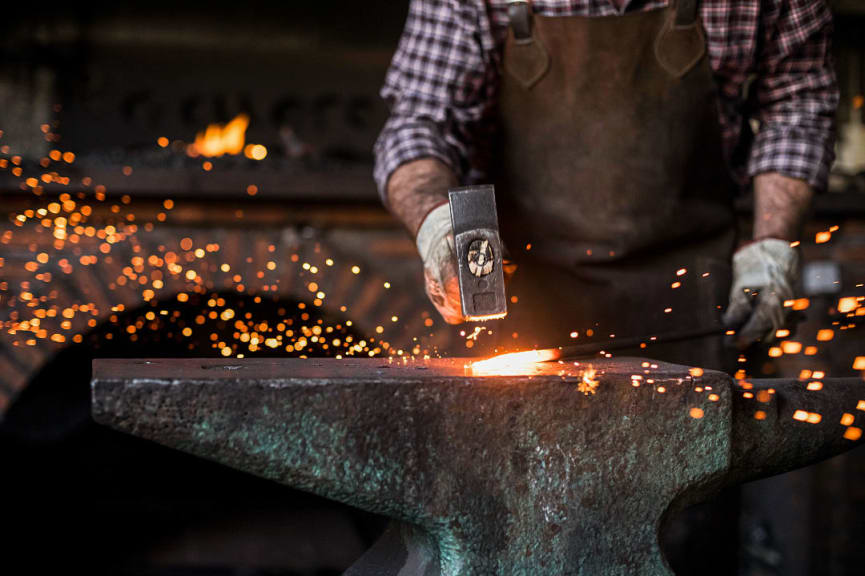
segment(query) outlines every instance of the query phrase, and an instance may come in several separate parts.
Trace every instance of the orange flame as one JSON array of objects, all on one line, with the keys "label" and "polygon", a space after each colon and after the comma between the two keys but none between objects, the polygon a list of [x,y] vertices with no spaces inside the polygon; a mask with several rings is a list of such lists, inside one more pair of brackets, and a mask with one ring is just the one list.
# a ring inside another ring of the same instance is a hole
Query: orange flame
[{"label": "orange flame", "polygon": [[224,126],[217,124],[209,124],[205,131],[197,133],[194,143],[191,148],[194,155],[200,155],[206,157],[220,157],[226,154],[237,155],[244,151],[245,135],[250,119],[246,114],[240,114]]}]

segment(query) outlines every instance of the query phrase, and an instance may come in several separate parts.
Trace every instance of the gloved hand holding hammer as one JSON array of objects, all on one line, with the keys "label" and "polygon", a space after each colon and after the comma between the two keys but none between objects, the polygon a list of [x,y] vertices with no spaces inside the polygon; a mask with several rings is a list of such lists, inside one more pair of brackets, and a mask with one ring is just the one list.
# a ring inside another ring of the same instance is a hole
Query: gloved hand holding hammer
[{"label": "gloved hand holding hammer", "polygon": [[451,324],[461,323],[464,319],[462,315],[460,293],[456,263],[455,241],[450,212],[448,204],[441,204],[430,212],[424,220],[417,234],[416,243],[424,265],[425,289],[428,296],[445,321]]},{"label": "gloved hand holding hammer", "polygon": [[456,324],[463,322],[453,232],[448,204],[448,189],[456,185],[457,181],[453,173],[444,163],[428,157],[403,165],[393,173],[388,184],[388,206],[414,236],[424,265],[425,289],[429,298],[447,323]]}]

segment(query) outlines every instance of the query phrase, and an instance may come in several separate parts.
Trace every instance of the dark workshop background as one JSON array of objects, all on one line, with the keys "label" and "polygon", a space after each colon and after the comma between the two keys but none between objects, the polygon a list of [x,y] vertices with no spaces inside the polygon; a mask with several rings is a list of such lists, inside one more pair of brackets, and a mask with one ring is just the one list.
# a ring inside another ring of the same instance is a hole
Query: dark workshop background
[{"label": "dark workshop background", "polygon": [[[337,575],[365,550],[382,526],[382,520],[93,426],[88,414],[89,361],[95,356],[213,356],[223,349],[207,337],[184,337],[184,326],[226,327],[202,312],[213,298],[263,319],[299,317],[303,312],[336,324],[345,316],[327,302],[347,304],[353,322],[342,334],[378,334],[409,352],[423,332],[423,347],[467,352],[457,330],[443,328],[421,291],[419,262],[412,243],[379,205],[372,178],[372,145],[387,113],[377,94],[404,22],[407,3],[383,0],[303,2],[130,2],[19,3],[4,7],[0,30],[0,211],[0,444],[1,574],[38,574],[50,568],[82,569],[91,574],[188,575]],[[849,359],[863,353],[862,339],[838,311],[837,301],[865,279],[865,139],[861,125],[865,71],[865,1],[837,0],[835,50],[841,90],[839,162],[828,193],[818,198],[806,235],[803,295],[810,300],[798,338],[803,347],[753,364],[753,374],[795,376],[805,369],[840,376],[855,374]],[[865,567],[865,455],[860,451],[811,468],[752,485],[742,496],[740,574],[752,576],[854,575]],[[88,266],[81,254],[97,253],[106,238],[82,233],[75,243],[51,233],[51,226],[17,225],[16,216],[69,200],[91,207],[88,222],[100,229],[120,218],[143,229],[110,247],[114,265]],[[188,284],[166,274],[159,295],[148,296],[137,282],[136,258],[163,257],[186,239],[209,253],[211,244],[220,245],[212,267],[203,269],[215,292],[176,297]],[[258,160],[254,150],[210,159],[188,155],[188,144],[211,123],[226,124],[241,113],[250,117],[245,142],[265,146],[268,155]],[[24,284],[34,302],[50,300],[60,311],[70,310],[65,329],[83,334],[81,341],[52,339],[36,325],[20,328],[22,301],[11,296]],[[336,261],[318,276],[331,288],[324,305],[290,274],[263,265],[293,255],[300,261]],[[60,254],[51,261],[51,276],[34,277],[26,264],[42,253]],[[47,179],[28,180],[28,174],[45,174],[44,157],[63,167]],[[748,196],[739,199],[744,231],[750,216]],[[235,273],[249,279],[246,291],[236,291]],[[280,353],[262,345],[257,354]],[[832,240],[817,243],[821,231]],[[384,282],[394,287],[383,297]]]}]

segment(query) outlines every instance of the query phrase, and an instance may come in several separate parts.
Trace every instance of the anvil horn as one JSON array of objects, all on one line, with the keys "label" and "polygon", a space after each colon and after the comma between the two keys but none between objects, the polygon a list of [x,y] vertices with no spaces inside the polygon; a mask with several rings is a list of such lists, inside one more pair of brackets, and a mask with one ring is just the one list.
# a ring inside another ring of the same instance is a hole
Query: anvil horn
[{"label": "anvil horn", "polygon": [[[814,383],[790,379],[764,379],[739,382],[734,392],[731,467],[727,480],[731,485],[778,474],[814,463],[844,452],[855,446],[865,413],[865,382],[856,378],[829,378]],[[848,428],[855,420],[859,420],[858,428]]]}]

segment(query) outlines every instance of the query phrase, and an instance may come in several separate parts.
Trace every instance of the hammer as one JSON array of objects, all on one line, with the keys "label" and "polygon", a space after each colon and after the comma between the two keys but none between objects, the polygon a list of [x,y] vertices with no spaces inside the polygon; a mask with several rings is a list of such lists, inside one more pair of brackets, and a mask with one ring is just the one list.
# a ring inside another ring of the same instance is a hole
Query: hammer
[{"label": "hammer", "polygon": [[475,322],[503,318],[507,313],[503,268],[503,252],[500,238],[496,208],[494,186],[484,185],[449,189],[449,204],[454,235],[462,313],[466,320]]}]

